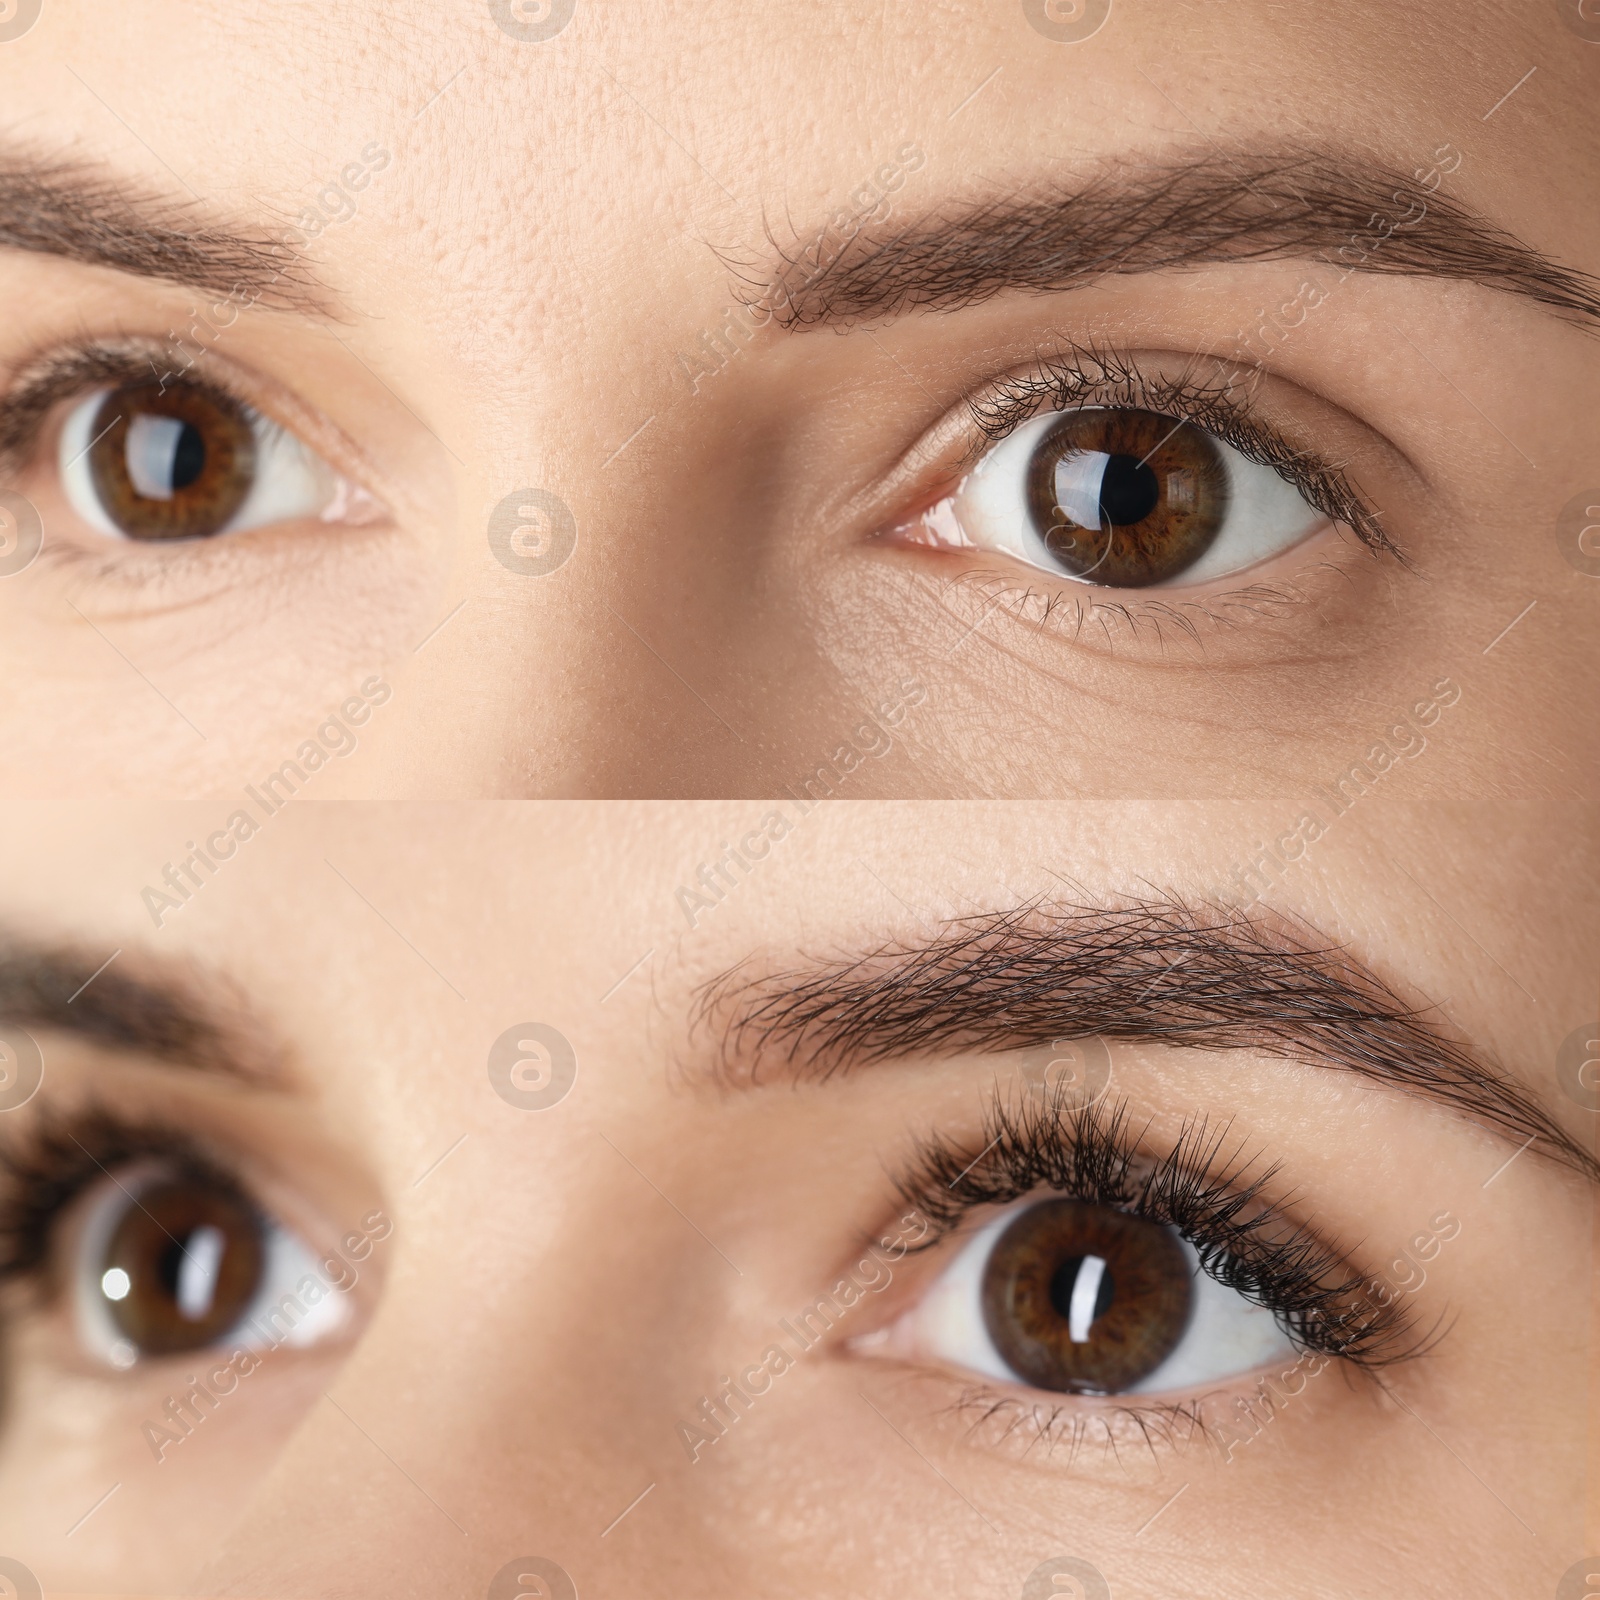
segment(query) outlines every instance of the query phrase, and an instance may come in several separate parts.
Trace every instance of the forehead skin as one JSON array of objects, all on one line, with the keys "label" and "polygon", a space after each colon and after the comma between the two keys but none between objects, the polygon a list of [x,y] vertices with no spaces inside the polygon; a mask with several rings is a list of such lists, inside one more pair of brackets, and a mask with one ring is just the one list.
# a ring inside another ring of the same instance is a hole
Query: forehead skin
[{"label": "forehead skin", "polygon": [[[853,780],[855,794],[1161,792],[1303,782],[1442,674],[1475,672],[1439,786],[1483,785],[1490,752],[1515,747],[1508,772],[1591,770],[1594,724],[1550,705],[1538,686],[1585,669],[1595,586],[1562,564],[1549,533],[1592,445],[1597,344],[1539,309],[1472,286],[1366,281],[1295,354],[1297,383],[1378,412],[1364,421],[1424,446],[1482,434],[1471,481],[1418,488],[1422,510],[1471,500],[1485,519],[1459,547],[1428,526],[1420,580],[1391,574],[1373,604],[1389,630],[1369,654],[1345,625],[1291,684],[1263,671],[1167,674],[1007,636],[953,649],[964,630],[915,589],[913,557],[862,553],[865,531],[836,516],[977,380],[1025,360],[1063,326],[1172,349],[1212,349],[1302,275],[1284,263],[1112,286],[851,336],[766,334],[754,354],[691,395],[678,360],[733,304],[735,269],[761,280],[773,248],[805,239],[907,143],[926,153],[900,216],[985,190],[1062,179],[1098,157],[1301,141],[1359,148],[1409,173],[1447,143],[1463,153],[1457,195],[1565,264],[1600,260],[1600,222],[1576,200],[1600,183],[1592,46],[1561,25],[1556,5],[1350,4],[1334,12],[1248,0],[1121,3],[1093,39],[1066,46],[1040,36],[1013,5],[580,4],[572,22],[546,42],[516,42],[474,3],[233,7],[168,0],[113,14],[60,0],[0,58],[11,127],[44,148],[71,148],[230,212],[287,219],[374,139],[394,154],[352,218],[314,241],[313,264],[345,310],[339,344],[298,327],[293,360],[399,416],[439,477],[402,465],[432,576],[365,629],[360,666],[283,615],[254,655],[217,674],[163,661],[170,644],[132,626],[116,638],[208,733],[204,747],[128,673],[121,685],[148,737],[40,691],[35,722],[84,722],[85,757],[136,788],[187,789],[281,755],[383,652],[397,701],[325,787],[353,793],[777,794],[910,676],[929,690],[915,730]],[[580,532],[574,558],[546,580],[516,581],[493,562],[483,532],[493,506],[523,485],[545,486],[572,505]],[[1540,609],[1485,666],[1479,650],[1532,599]],[[32,727],[21,740],[51,785],[51,743]],[[422,655],[412,644],[462,608]],[[1539,469],[1504,440],[1532,440]]]}]

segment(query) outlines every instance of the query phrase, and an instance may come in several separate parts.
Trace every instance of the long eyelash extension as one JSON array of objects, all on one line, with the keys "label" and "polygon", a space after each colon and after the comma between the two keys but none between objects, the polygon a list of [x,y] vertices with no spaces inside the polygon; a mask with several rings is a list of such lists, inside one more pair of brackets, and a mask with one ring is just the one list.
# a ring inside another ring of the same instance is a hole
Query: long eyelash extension
[{"label": "long eyelash extension", "polygon": [[33,1128],[0,1142],[0,1288],[42,1279],[50,1262],[52,1241],[61,1216],[92,1184],[135,1162],[157,1161],[180,1172],[203,1175],[211,1182],[238,1190],[238,1185],[215,1158],[189,1134],[154,1121],[130,1120],[104,1107],[91,1106],[80,1111],[44,1114]]},{"label": "long eyelash extension", "polygon": [[1330,519],[1348,528],[1371,553],[1389,555],[1408,568],[1411,560],[1382,527],[1379,512],[1364,501],[1341,468],[1289,443],[1255,419],[1249,395],[1261,376],[1256,368],[1244,382],[1211,357],[1212,374],[1204,372],[1208,358],[1195,356],[1176,377],[1150,377],[1119,352],[1094,346],[1070,344],[1032,371],[1008,377],[969,401],[969,413],[984,442],[974,450],[976,456],[1042,410],[1074,411],[1098,406],[1143,409],[1178,418],[1215,435],[1250,460],[1273,469]]},{"label": "long eyelash extension", "polygon": [[901,1199],[931,1220],[931,1234],[914,1248],[926,1250],[949,1235],[978,1206],[1008,1204],[1044,1189],[1121,1209],[1172,1227],[1193,1245],[1204,1272],[1273,1314],[1298,1350],[1335,1356],[1370,1374],[1424,1352],[1434,1337],[1421,1337],[1400,1301],[1380,1304],[1366,1293],[1366,1283],[1329,1244],[1288,1223],[1266,1198],[1280,1171],[1274,1163],[1262,1167],[1238,1148],[1228,1153],[1230,1125],[1213,1128],[1204,1116],[1185,1123],[1167,1154],[1153,1160],[1142,1153],[1143,1134],[1132,1131],[1125,1105],[1102,1112],[1053,1094],[1038,1099],[996,1100],[984,1130],[985,1142],[978,1154],[932,1139],[923,1144],[898,1186]]}]

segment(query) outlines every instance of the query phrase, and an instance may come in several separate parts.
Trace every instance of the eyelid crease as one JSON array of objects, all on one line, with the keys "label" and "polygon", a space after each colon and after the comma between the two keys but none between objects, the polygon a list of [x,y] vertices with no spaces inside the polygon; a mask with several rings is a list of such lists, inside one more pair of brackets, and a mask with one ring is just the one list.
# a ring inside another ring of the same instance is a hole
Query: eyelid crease
[{"label": "eyelid crease", "polygon": [[1141,409],[1172,416],[1213,434],[1253,462],[1273,469],[1330,519],[1351,532],[1372,554],[1389,556],[1411,571],[1410,557],[1381,524],[1381,513],[1366,502],[1341,467],[1289,442],[1256,415],[1250,396],[1264,374],[1259,366],[1246,369],[1244,382],[1219,359],[1192,354],[1175,377],[1146,375],[1130,351],[1068,341],[1030,369],[1005,375],[969,397],[965,405],[978,437],[955,467],[958,474],[972,469],[987,451],[1025,422],[1045,410],[1068,412],[1093,408]]}]

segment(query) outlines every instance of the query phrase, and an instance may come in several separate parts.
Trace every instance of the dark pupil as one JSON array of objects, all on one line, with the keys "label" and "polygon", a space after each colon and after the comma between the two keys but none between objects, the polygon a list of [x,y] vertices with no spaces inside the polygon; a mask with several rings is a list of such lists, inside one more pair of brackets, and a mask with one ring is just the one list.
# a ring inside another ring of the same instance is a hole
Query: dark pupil
[{"label": "dark pupil", "polygon": [[1099,504],[1103,526],[1120,527],[1141,522],[1154,511],[1160,499],[1160,486],[1156,472],[1147,464],[1132,456],[1117,454],[1108,457],[1100,489]]},{"label": "dark pupil", "polygon": [[[265,1266],[265,1236],[248,1203],[221,1184],[202,1176],[182,1176],[145,1187],[120,1219],[107,1245],[101,1272],[115,1268],[122,1280],[118,1294],[107,1288],[109,1314],[124,1336],[142,1353],[161,1355],[198,1349],[220,1337],[239,1322],[261,1282]],[[184,1290],[194,1291],[192,1303],[184,1304]]]},{"label": "dark pupil", "polygon": [[[1072,1296],[1080,1276],[1089,1258],[1084,1256],[1072,1256],[1063,1260],[1051,1279],[1049,1292],[1052,1305],[1063,1320],[1070,1320]],[[1106,1266],[1101,1275],[1091,1318],[1091,1325],[1105,1315],[1112,1305],[1114,1294],[1114,1283],[1110,1269]]]},{"label": "dark pupil", "polygon": [[203,436],[192,424],[185,422],[177,443],[171,470],[172,488],[177,491],[187,488],[198,480],[204,468],[206,453]]},{"label": "dark pupil", "polygon": [[170,1300],[177,1302],[181,1271],[194,1234],[189,1234],[181,1239],[173,1241],[162,1251],[156,1264],[156,1276],[161,1289]]}]

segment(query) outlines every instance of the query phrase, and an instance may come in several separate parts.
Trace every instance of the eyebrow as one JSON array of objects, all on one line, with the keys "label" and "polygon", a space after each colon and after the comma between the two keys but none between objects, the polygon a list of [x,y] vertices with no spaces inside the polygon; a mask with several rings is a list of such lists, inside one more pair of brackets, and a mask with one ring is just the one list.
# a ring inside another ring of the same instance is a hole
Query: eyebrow
[{"label": "eyebrow", "polygon": [[71,945],[47,946],[10,935],[0,937],[0,1022],[66,1033],[100,1047],[157,1058],[161,1063],[259,1086],[281,1077],[280,1056],[232,987],[220,979],[130,955],[121,961]]},{"label": "eyebrow", "polygon": [[199,202],[163,195],[118,178],[105,168],[85,162],[0,151],[0,249],[38,253],[172,283],[243,303],[324,315],[329,306],[303,255],[280,233],[212,217]]},{"label": "eyebrow", "polygon": [[757,971],[745,962],[701,986],[691,1013],[691,1033],[716,1033],[715,1076],[730,1087],[753,1087],[776,1081],[825,1081],[841,1073],[925,1053],[998,1052],[1098,1036],[1206,1051],[1251,1050],[1281,1059],[1342,1071],[1449,1107],[1507,1140],[1536,1147],[1558,1164],[1600,1181],[1600,1161],[1565,1131],[1526,1088],[1454,1040],[1365,966],[1303,925],[1190,904],[1171,894],[1114,904],[1033,902],[1013,910],[950,920],[919,942],[892,940],[859,955]]},{"label": "eyebrow", "polygon": [[864,229],[839,236],[822,229],[807,248],[780,254],[779,269],[756,297],[788,329],[970,307],[1009,289],[1041,294],[1080,288],[1113,275],[1300,258],[1317,261],[1338,272],[1430,277],[1478,284],[1519,295],[1570,318],[1600,325],[1600,279],[1560,264],[1453,198],[1427,183],[1438,167],[1408,173],[1349,154],[1291,149],[1277,154],[1243,151],[1185,152],[1153,162],[1112,161],[1073,185],[980,199],[920,217],[889,233]]}]

